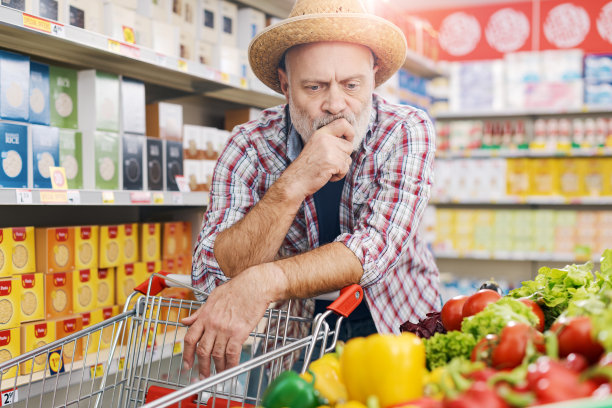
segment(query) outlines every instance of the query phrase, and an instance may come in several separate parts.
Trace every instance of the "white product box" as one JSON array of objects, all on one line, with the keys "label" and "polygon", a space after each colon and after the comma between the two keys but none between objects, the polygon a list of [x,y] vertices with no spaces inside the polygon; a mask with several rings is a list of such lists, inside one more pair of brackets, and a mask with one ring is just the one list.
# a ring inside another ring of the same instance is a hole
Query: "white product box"
[{"label": "white product box", "polygon": [[171,22],[171,12],[172,4],[173,0],[138,0],[138,5],[136,11],[140,14],[144,16],[148,17],[154,20],[163,22],[167,23]]},{"label": "white product box", "polygon": [[134,10],[112,3],[108,2],[104,4],[104,34],[119,41],[128,42],[134,42],[135,13],[136,14]]},{"label": "white product box", "polygon": [[179,57],[179,28],[171,24],[155,20],[152,23],[152,48],[156,51],[162,54],[173,57]]},{"label": "white product box", "polygon": [[143,82],[127,78],[121,78],[121,113],[122,131],[128,133],[145,135],[146,131],[146,117],[145,108],[146,104],[145,95],[145,86]]},{"label": "white product box", "polygon": [[231,47],[222,45],[216,47],[219,58],[219,70],[225,73],[238,76],[242,76],[244,70],[242,69],[244,61],[242,57],[244,51],[241,50],[235,47]]},{"label": "white product box", "polygon": [[65,21],[66,5],[66,0],[26,0],[25,5],[25,9],[26,13],[57,21]]},{"label": "white product box", "polygon": [[152,22],[151,18],[135,13],[134,22],[134,27],[135,43],[140,46],[148,48],[152,48]]},{"label": "white product box", "polygon": [[200,184],[198,179],[200,178],[201,166],[199,160],[184,159],[183,172],[191,191],[198,191],[203,190],[203,184]]},{"label": "white product box", "polygon": [[180,32],[179,41],[179,57],[186,60],[196,60],[196,54],[195,50],[196,44],[194,33],[192,31],[181,28]]},{"label": "white product box", "polygon": [[119,104],[120,98],[119,81],[119,77],[113,74],[109,74],[94,70],[86,70],[78,72],[78,113],[80,128],[85,131],[95,130],[115,132],[119,132]]},{"label": "white product box", "polygon": [[104,33],[104,28],[102,20],[103,16],[103,2],[98,0],[66,0],[66,6],[67,12],[65,13],[67,21],[61,21],[67,24],[88,30],[100,33]]},{"label": "white product box", "polygon": [[183,120],[183,109],[182,105],[163,102],[147,105],[146,106],[147,135],[150,136],[163,139],[180,141],[182,140]]},{"label": "white product box", "polygon": [[197,182],[202,185],[202,189],[205,191],[210,191],[211,189],[214,171],[215,166],[217,162],[213,160],[202,160],[200,163],[200,177]]},{"label": "white product box", "polygon": [[130,9],[131,10],[136,10],[138,7],[138,0],[104,0],[106,4],[107,3],[110,3],[121,6],[121,7]]},{"label": "white product box", "polygon": [[464,62],[450,64],[450,75],[451,79],[450,84],[449,104],[452,111],[473,110],[502,110],[505,106],[505,98],[504,65],[502,60],[494,60],[490,61]]},{"label": "white product box", "polygon": [[242,49],[247,50],[252,39],[266,27],[266,21],[265,14],[262,12],[249,7],[238,9],[238,28],[237,32],[238,40],[238,47]]},{"label": "white product box", "polygon": [[27,121],[29,117],[29,94],[30,72],[30,64],[29,57],[11,52],[0,51],[0,117],[4,119],[23,121]]},{"label": "white product box", "polygon": [[198,0],[197,5],[196,32],[197,39],[212,44],[218,43],[220,32],[221,22],[219,8],[219,0]]},{"label": "white product box", "polygon": [[202,127],[193,125],[183,125],[183,157],[186,159],[196,160],[200,158],[200,153],[203,149],[200,149],[201,140],[200,135],[202,131]]},{"label": "white product box", "polygon": [[224,0],[219,1],[220,24],[220,33],[221,39],[220,44],[231,47],[237,47],[238,43],[237,30],[237,24],[238,8],[236,4]]},{"label": "white product box", "polygon": [[172,3],[172,12],[171,21],[174,25],[179,27],[183,30],[189,31],[195,35],[196,27],[196,12],[197,0],[174,0]]},{"label": "white product box", "polygon": [[202,64],[206,65],[210,67],[219,70],[219,57],[218,52],[215,51],[217,47],[213,44],[200,40],[196,43],[196,53],[195,60]]},{"label": "white product box", "polygon": [[583,68],[584,52],[578,48],[573,50],[551,50],[541,51],[542,77],[544,81],[557,82],[571,81],[582,78],[583,74]]}]

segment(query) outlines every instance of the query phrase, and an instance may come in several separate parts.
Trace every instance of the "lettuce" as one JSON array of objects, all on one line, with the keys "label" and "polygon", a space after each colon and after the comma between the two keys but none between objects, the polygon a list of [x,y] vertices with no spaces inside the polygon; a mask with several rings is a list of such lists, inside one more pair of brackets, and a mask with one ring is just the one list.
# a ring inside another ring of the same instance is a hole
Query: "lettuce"
[{"label": "lettuce", "polygon": [[424,340],[426,351],[426,361],[428,369],[432,370],[440,366],[444,366],[454,358],[461,358],[469,360],[472,350],[476,344],[476,341],[472,335],[458,331],[451,331],[445,334],[437,333],[428,339]]}]

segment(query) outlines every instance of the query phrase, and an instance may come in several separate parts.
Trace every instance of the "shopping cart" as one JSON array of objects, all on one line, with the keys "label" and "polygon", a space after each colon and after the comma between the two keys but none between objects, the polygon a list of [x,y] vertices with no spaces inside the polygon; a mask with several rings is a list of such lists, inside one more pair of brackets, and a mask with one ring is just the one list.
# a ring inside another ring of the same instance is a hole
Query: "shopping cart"
[{"label": "shopping cart", "polygon": [[[267,309],[261,323],[253,330],[244,346],[240,365],[216,374],[206,379],[199,381],[197,369],[184,370],[182,362],[183,338],[187,329],[179,321],[198,309],[205,301],[206,293],[190,286],[181,275],[154,274],[128,297],[123,312],[102,322],[7,361],[0,363],[1,407],[141,407],[207,407],[254,406],[259,404],[267,384],[285,369],[294,367],[304,372],[315,351],[321,355],[335,348],[342,319],[350,314],[363,298],[362,288],[356,285],[343,289],[327,311],[310,319],[291,314],[295,304],[291,300],[281,307]],[[187,288],[204,301],[188,297],[166,297],[168,287]],[[291,325],[310,326],[310,335],[300,337],[291,335]],[[340,316],[333,328],[326,320],[332,312]],[[82,359],[77,357],[82,350]]]}]

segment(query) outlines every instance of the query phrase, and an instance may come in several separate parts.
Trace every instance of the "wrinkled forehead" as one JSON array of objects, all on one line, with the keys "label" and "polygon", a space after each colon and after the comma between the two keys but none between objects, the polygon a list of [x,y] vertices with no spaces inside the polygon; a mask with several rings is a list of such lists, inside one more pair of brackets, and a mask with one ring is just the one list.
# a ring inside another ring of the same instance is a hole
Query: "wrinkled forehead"
[{"label": "wrinkled forehead", "polygon": [[343,56],[347,58],[346,64],[358,64],[362,61],[367,63],[372,67],[375,65],[376,57],[370,48],[359,44],[343,42],[328,42],[317,42],[297,45],[288,49],[284,54],[279,67],[288,72],[292,69],[290,67],[293,63],[293,67],[307,63],[317,62],[324,63],[340,53]]}]

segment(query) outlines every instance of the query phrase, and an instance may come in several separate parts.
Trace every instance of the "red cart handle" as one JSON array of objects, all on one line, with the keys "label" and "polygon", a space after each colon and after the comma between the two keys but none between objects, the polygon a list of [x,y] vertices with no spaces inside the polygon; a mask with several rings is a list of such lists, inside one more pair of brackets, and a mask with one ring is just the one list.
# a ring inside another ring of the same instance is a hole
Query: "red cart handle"
[{"label": "red cart handle", "polygon": [[[149,292],[148,290],[149,295],[154,296],[160,293],[164,289],[168,287],[166,280],[162,277],[154,275],[151,279],[151,284]],[[149,278],[147,280],[135,287],[134,290],[144,295],[147,295],[147,291],[149,288]],[[166,276],[170,273],[161,271],[156,274]]]},{"label": "red cart handle", "polygon": [[348,317],[361,302],[363,298],[363,290],[361,286],[357,284],[353,284],[340,290],[340,294],[336,300],[326,308],[344,317]]}]

